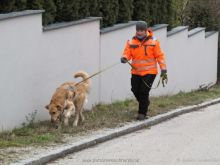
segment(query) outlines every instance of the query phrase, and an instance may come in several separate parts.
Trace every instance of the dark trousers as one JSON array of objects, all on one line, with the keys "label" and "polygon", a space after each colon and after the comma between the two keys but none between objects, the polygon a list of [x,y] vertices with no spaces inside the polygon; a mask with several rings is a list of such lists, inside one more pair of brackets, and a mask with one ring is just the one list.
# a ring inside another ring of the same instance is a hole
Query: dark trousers
[{"label": "dark trousers", "polygon": [[149,93],[153,83],[156,76],[155,74],[148,74],[144,76],[133,75],[132,73],[131,82],[131,90],[136,98],[139,104],[139,108],[138,113],[146,115],[147,113],[150,102],[149,99]]}]

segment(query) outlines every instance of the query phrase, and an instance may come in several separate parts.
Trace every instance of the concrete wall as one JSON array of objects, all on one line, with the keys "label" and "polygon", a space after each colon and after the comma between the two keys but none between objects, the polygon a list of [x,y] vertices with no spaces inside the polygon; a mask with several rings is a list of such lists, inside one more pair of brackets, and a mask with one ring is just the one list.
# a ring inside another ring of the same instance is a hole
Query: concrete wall
[{"label": "concrete wall", "polygon": [[[45,105],[49,103],[52,95],[57,87],[64,82],[69,81],[75,81],[79,82],[81,79],[74,79],[72,75],[79,70],[83,70],[89,73],[90,75],[99,70],[99,65],[100,61],[99,56],[99,42],[100,38],[99,31],[99,19],[92,20],[94,21],[84,23],[80,23],[74,26],[70,26],[59,28],[54,28],[58,25],[53,25],[53,27],[47,27],[42,34],[41,41],[39,46],[39,50],[41,57],[39,61],[39,67],[37,64],[38,72],[38,78],[42,80],[38,82],[39,88],[42,91],[41,104],[38,105]],[[98,102],[99,90],[99,78],[95,77],[92,81],[92,88],[88,103],[87,108]],[[48,117],[48,115],[43,114],[41,118],[44,116]],[[37,107],[41,110],[43,108]]]},{"label": "concrete wall", "polygon": [[121,100],[132,96],[132,94],[129,89],[130,89],[130,76],[129,72],[130,68],[128,65],[124,65],[120,64],[120,58],[122,54],[126,41],[135,33],[134,29],[135,23],[132,23],[130,27],[124,28],[119,28],[116,30],[110,31],[106,30],[106,29],[101,31],[101,40],[100,45],[101,51],[100,56],[101,54],[101,68],[105,68],[106,66],[110,66],[113,64],[118,63],[118,65],[117,65],[110,70],[107,71],[101,75],[101,88],[100,101],[109,103],[117,100]]},{"label": "concrete wall", "polygon": [[[153,26],[154,36],[160,40],[162,50],[165,52],[168,72],[168,83],[165,89],[161,85],[156,89],[151,91],[151,96],[168,95],[176,94],[181,91],[185,91],[185,92],[197,89],[202,85],[216,84],[217,78],[217,53],[218,33],[211,33],[213,34],[205,38],[205,28],[198,28],[188,31],[188,27],[184,26],[177,27],[168,32],[167,31],[167,24]],[[101,81],[101,97],[101,101],[108,103],[117,100],[121,100],[133,96],[130,90],[130,69],[129,65],[120,65],[103,74]],[[122,30],[127,32],[124,34],[121,29],[112,32],[104,31],[101,34],[101,51],[102,63],[104,63],[103,67],[118,60],[115,56],[115,54],[122,54],[126,41],[131,38],[135,33],[135,25]],[[159,76],[157,76],[152,87],[156,87],[159,80]],[[125,31],[129,29],[129,32]]]},{"label": "concrete wall", "polygon": [[[22,122],[26,122],[26,117],[30,117],[30,114],[37,110],[37,120],[42,120],[49,119],[49,113],[43,108],[49,102],[53,93],[57,87],[64,82],[69,81],[77,81],[71,75],[78,70],[86,70],[90,75],[115,63],[115,66],[92,79],[92,90],[89,98],[89,102],[86,108],[90,108],[94,105],[100,102],[110,103],[117,100],[123,100],[133,96],[130,90],[130,69],[129,65],[120,64],[120,58],[127,40],[132,38],[135,32],[135,22],[117,25],[110,28],[100,29],[100,18],[89,18],[73,22],[54,24],[46,27],[42,27],[42,10],[35,11],[25,11],[16,13],[0,14],[0,73],[1,77],[0,96],[1,111],[0,120],[0,126],[2,130],[9,129],[20,126]],[[167,25],[157,25],[153,27],[154,34],[160,41],[167,58],[169,82],[165,89],[161,86],[157,89],[151,91],[151,95],[157,96],[161,95],[174,94],[180,91],[188,91],[198,89],[200,85],[212,83],[215,83],[217,78],[217,51],[218,33],[212,32],[205,32],[205,28],[198,28],[188,31],[188,27],[177,27],[167,33]],[[158,75],[153,86],[156,86],[159,77]]]},{"label": "concrete wall", "polygon": [[[8,19],[3,19],[5,15],[0,15],[0,66],[1,84],[0,88],[1,96],[0,102],[1,106],[0,125],[2,129],[12,128],[19,125],[23,122],[27,122],[25,117],[29,117],[37,109],[37,120],[44,120],[49,118],[49,115],[44,106],[48,104],[56,88],[64,82],[69,81],[81,81],[79,80],[74,80],[73,73],[79,70],[84,70],[91,74],[98,71],[100,61],[99,57],[100,25],[100,18],[93,18],[86,20],[79,21],[73,24],[61,24],[48,26],[43,29],[42,26],[42,11],[34,11],[33,15],[31,10],[19,15],[21,13],[13,13],[7,14]],[[87,107],[89,107],[98,102],[99,90],[99,80],[97,76],[93,80],[92,90]],[[9,17],[12,15],[17,17]]]},{"label": "concrete wall", "polygon": [[0,21],[0,73],[1,77],[0,94],[1,92],[0,99],[1,110],[0,121],[0,128],[4,129],[14,127],[21,123],[25,121],[25,115],[36,110],[40,104],[41,106],[40,98],[42,90],[38,91],[38,84],[40,80],[38,75],[36,75],[36,71],[38,70],[38,66],[35,65],[39,58],[39,50],[40,41],[42,33],[41,18],[41,12],[32,15],[18,17],[14,17]]}]

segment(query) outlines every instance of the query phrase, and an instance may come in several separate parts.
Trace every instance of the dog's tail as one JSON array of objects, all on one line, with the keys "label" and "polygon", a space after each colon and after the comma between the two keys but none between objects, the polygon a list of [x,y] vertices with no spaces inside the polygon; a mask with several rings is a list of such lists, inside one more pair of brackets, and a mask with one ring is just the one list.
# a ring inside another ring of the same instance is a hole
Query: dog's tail
[{"label": "dog's tail", "polygon": [[83,81],[83,83],[89,86],[91,85],[91,81],[89,78],[88,80],[89,74],[84,71],[79,71],[75,73],[74,76],[75,78],[82,77]]}]

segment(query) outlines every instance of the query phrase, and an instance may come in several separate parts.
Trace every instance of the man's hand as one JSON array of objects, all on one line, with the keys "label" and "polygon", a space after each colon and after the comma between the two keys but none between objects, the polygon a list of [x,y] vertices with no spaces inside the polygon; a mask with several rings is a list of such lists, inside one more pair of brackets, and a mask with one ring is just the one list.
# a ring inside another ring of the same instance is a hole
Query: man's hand
[{"label": "man's hand", "polygon": [[161,70],[161,75],[159,76],[163,79],[162,80],[163,87],[165,87],[165,82],[167,85],[168,79],[167,74],[167,70]]},{"label": "man's hand", "polygon": [[121,59],[121,63],[127,63],[128,62],[127,58],[123,57],[121,57],[120,61]]}]

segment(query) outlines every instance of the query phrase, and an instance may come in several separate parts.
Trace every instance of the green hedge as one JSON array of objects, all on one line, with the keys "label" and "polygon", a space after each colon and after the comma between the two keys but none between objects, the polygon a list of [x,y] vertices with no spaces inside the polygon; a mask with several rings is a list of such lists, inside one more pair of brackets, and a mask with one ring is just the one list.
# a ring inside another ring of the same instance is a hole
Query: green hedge
[{"label": "green hedge", "polygon": [[43,24],[46,25],[56,22],[72,21],[80,19],[91,16],[95,16],[103,18],[101,22],[101,27],[111,26],[117,23],[123,23],[127,22],[131,20],[143,20],[147,21],[151,25],[161,23],[169,23],[169,20],[172,15],[170,8],[172,1],[173,0],[113,0],[0,0],[0,13],[5,13],[30,9],[45,9],[45,13],[43,15]]}]

